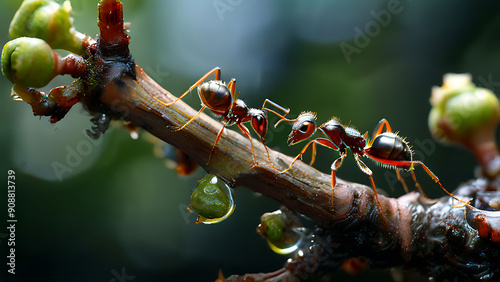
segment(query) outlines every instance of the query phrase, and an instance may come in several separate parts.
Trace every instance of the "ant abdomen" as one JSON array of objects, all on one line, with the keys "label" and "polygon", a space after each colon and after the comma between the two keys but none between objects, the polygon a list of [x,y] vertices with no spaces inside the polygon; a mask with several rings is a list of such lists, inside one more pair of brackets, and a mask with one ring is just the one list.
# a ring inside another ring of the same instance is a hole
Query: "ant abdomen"
[{"label": "ant abdomen", "polygon": [[[387,160],[402,161],[412,161],[412,152],[410,147],[407,142],[397,135],[391,132],[383,132],[375,137],[370,147],[364,150],[371,156],[378,158]],[[410,164],[407,166],[410,167]]]},{"label": "ant abdomen", "polygon": [[233,98],[231,93],[227,86],[221,81],[209,81],[198,86],[198,90],[199,96],[203,104],[212,111],[223,112],[227,111],[232,106],[233,102]]}]

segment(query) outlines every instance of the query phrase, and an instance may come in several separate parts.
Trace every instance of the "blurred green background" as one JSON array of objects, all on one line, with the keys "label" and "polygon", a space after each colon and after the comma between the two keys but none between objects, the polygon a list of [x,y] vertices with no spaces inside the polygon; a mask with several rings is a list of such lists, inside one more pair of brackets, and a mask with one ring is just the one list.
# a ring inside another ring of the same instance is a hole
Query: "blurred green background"
[{"label": "blurred green background", "polygon": [[[493,1],[457,1],[449,2],[417,1],[256,1],[234,0],[196,1],[124,0],[125,20],[130,22],[131,49],[137,63],[166,89],[178,95],[214,66],[221,66],[224,81],[235,76],[240,97],[253,107],[260,107],[264,99],[268,98],[292,110],[290,118],[305,110],[317,112],[320,124],[334,115],[363,132],[371,132],[381,118],[388,119],[393,129],[406,137],[416,151],[416,158],[425,162],[450,191],[472,177],[476,163],[469,153],[457,148],[443,146],[433,141],[427,128],[431,88],[442,83],[442,74],[450,72],[470,72],[476,84],[495,90],[500,86],[499,61],[500,3]],[[205,173],[200,169],[192,176],[182,177],[164,166],[164,160],[153,156],[153,147],[144,133],[139,140],[132,140],[124,129],[115,126],[97,141],[90,141],[83,130],[90,128],[90,116],[79,107],[73,108],[65,119],[54,125],[45,118],[34,117],[29,106],[10,97],[11,84],[2,75],[0,79],[1,169],[7,179],[7,169],[16,171],[16,278],[20,281],[120,281],[118,277],[125,274],[136,281],[214,281],[220,268],[226,275],[273,271],[281,267],[288,257],[273,253],[255,231],[262,213],[279,209],[279,204],[242,188],[236,189],[236,211],[227,221],[211,226],[195,225],[195,215],[186,213],[190,194]],[[76,29],[93,37],[97,34],[97,1],[73,0],[72,4]],[[394,179],[394,173],[367,161],[374,172],[375,182],[391,196],[400,196],[404,190]],[[283,125],[276,129],[269,129],[268,146],[293,155],[297,154],[302,146],[286,147],[289,126]],[[8,25],[21,1],[0,1],[0,33],[2,45],[9,41]],[[349,157],[337,174],[342,179],[369,184],[368,179]],[[429,197],[440,197],[445,193],[418,167],[417,176]],[[315,167],[327,173],[337,152],[320,147]],[[369,270],[353,278],[339,271],[337,279],[389,279],[389,272]],[[53,170],[56,163],[68,165],[69,170],[59,179]],[[45,90],[71,82],[71,78],[56,78]],[[199,98],[193,93],[184,99],[195,108],[199,107]],[[7,251],[7,229],[0,231],[1,249]],[[71,151],[86,152],[80,159],[70,159]],[[2,196],[6,215],[6,191]],[[0,277],[8,278],[3,270]]]}]

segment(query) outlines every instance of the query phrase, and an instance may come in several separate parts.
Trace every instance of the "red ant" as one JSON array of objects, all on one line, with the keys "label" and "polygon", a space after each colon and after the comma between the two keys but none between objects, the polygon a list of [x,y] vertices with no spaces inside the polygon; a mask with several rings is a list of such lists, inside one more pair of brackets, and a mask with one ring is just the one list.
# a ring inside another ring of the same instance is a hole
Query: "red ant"
[{"label": "red ant", "polygon": [[[268,149],[264,143],[264,138],[267,133],[268,123],[267,112],[271,112],[282,118],[285,117],[264,106],[268,103],[287,114],[289,113],[290,109],[286,109],[268,99],[265,100],[261,109],[249,108],[242,100],[235,97],[236,81],[233,77],[227,84],[220,80],[221,74],[220,68],[216,67],[203,76],[196,82],[184,93],[171,103],[165,103],[152,96],[160,103],[167,107],[172,105],[184,97],[193,89],[198,86],[197,90],[199,97],[202,102],[202,107],[196,115],[192,117],[189,121],[180,127],[175,129],[175,131],[180,131],[193,121],[206,108],[210,109],[214,114],[220,116],[225,122],[218,134],[214,144],[210,152],[207,164],[210,163],[211,156],[222,135],[223,131],[226,126],[237,125],[243,135],[247,136],[251,143],[251,148],[254,164],[257,164],[255,157],[252,140],[248,128],[242,124],[249,121],[253,129],[259,137],[266,151],[269,163],[273,168],[278,169],[271,163]],[[215,80],[204,82],[211,74],[214,74]]]},{"label": "red ant", "polygon": [[284,118],[277,122],[275,126],[279,123],[284,120],[292,125],[292,130],[288,138],[288,144],[293,145],[307,139],[315,133],[317,128],[328,138],[317,138],[309,142],[295,158],[287,169],[280,172],[283,173],[288,171],[297,160],[304,154],[308,147],[312,144],[312,153],[311,166],[314,162],[316,153],[316,144],[324,146],[339,152],[340,156],[331,164],[332,188],[332,196],[331,203],[333,207],[333,195],[336,184],[336,171],[341,165],[343,160],[347,155],[347,148],[351,150],[358,166],[362,171],[368,175],[373,191],[374,189],[378,207],[380,205],[376,188],[372,175],[372,171],[359,159],[363,156],[368,157],[380,164],[395,169],[398,179],[402,184],[408,194],[408,188],[400,174],[399,170],[403,170],[410,171],[416,186],[422,195],[427,198],[420,185],[417,181],[414,172],[414,165],[420,165],[427,173],[447,194],[455,199],[468,205],[465,201],[455,198],[454,195],[447,191],[441,183],[436,175],[422,162],[413,160],[413,153],[408,143],[402,138],[392,131],[388,121],[383,118],[375,128],[370,140],[366,146],[368,131],[363,136],[356,129],[342,125],[337,118],[333,118],[316,128],[316,117],[314,113],[308,112],[304,112],[299,115],[297,119],[291,120]]}]

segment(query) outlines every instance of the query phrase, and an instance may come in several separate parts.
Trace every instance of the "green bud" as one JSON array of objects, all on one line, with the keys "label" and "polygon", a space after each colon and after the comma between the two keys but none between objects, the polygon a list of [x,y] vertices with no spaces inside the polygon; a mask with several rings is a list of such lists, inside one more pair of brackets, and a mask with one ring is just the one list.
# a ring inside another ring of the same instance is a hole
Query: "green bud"
[{"label": "green bud", "polygon": [[55,75],[54,72],[56,63],[57,55],[46,42],[40,39],[34,38],[21,37],[10,41],[3,48],[1,60],[3,74],[12,83],[35,88],[43,87],[49,83]]},{"label": "green bud", "polygon": [[439,141],[459,144],[468,148],[474,155],[482,168],[481,174],[493,180],[500,172],[500,158],[495,139],[495,134],[496,128],[500,120],[500,104],[495,94],[488,89],[477,87],[471,82],[471,76],[468,74],[447,74],[444,77],[443,87],[434,87],[432,91],[431,102],[432,107],[428,121],[430,130],[433,136]]},{"label": "green bud", "polygon": [[72,8],[70,2],[66,1],[61,5],[53,1],[35,0],[25,0],[14,16],[9,29],[10,38],[29,37],[33,37],[43,39],[54,49],[64,49],[79,54],[84,51],[82,42],[85,36],[74,29],[72,16],[70,16]]},{"label": "green bud", "polygon": [[442,87],[434,87],[432,92],[431,101],[432,107],[429,117],[429,126],[432,134],[439,140],[445,142],[453,142],[466,145],[470,142],[472,137],[485,130],[490,131],[495,129],[500,119],[500,105],[496,96],[488,89],[477,87],[472,83],[470,75],[466,74],[447,74],[444,78],[444,82]]},{"label": "green bud", "polygon": [[199,213],[197,223],[212,224],[220,222],[230,216],[234,210],[235,204],[233,200],[232,191],[225,183],[221,181],[213,174],[207,174],[199,183],[198,187],[192,194],[189,209]]}]

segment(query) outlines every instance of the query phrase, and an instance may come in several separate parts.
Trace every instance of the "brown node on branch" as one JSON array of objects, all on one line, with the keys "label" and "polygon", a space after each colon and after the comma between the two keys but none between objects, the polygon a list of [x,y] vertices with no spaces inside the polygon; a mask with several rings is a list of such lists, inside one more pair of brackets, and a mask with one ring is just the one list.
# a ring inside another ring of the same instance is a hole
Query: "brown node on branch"
[{"label": "brown node on branch", "polygon": [[100,1],[98,5],[99,14],[98,25],[100,32],[99,41],[100,49],[104,56],[114,56],[127,53],[128,55],[129,51],[128,46],[130,37],[126,33],[123,18],[123,5],[120,1],[116,0],[114,1]]}]

